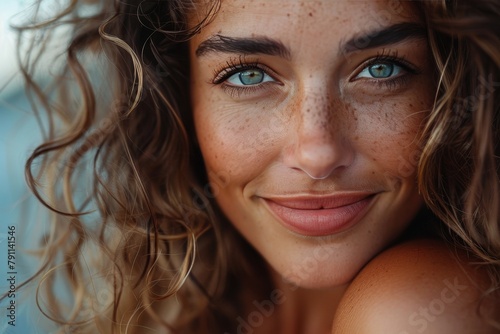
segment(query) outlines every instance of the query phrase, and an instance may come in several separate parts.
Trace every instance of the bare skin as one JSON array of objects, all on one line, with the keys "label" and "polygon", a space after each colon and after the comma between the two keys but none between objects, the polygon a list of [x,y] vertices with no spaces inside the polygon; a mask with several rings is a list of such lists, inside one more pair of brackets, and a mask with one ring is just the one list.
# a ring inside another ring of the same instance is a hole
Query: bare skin
[{"label": "bare skin", "polygon": [[[339,334],[396,334],[419,333],[442,334],[452,333],[463,334],[481,333],[486,334],[499,332],[482,320],[476,311],[481,299],[482,293],[486,289],[488,278],[484,271],[472,265],[475,259],[467,257],[463,252],[452,252],[443,242],[436,240],[416,240],[392,247],[376,257],[358,274],[345,293],[337,311],[333,323],[332,333]],[[481,305],[482,312],[490,313],[495,309],[494,304],[485,299]]]},{"label": "bare skin", "polygon": [[[379,1],[298,1],[294,0],[263,1],[224,0],[214,20],[190,41],[192,102],[197,137],[210,180],[217,187],[216,200],[224,213],[238,230],[267,261],[281,299],[268,298],[274,304],[272,312],[259,311],[254,300],[248,299],[248,312],[240,317],[247,329],[260,333],[330,333],[335,315],[334,333],[376,333],[356,326],[350,320],[366,313],[367,309],[354,307],[365,289],[384,292],[389,285],[413,290],[398,283],[398,277],[406,278],[435,270],[434,256],[448,256],[447,248],[422,245],[422,251],[431,257],[428,263],[424,260],[394,273],[394,280],[384,279],[385,265],[410,252],[403,247],[377,257],[405,230],[422,206],[423,201],[417,189],[415,172],[419,151],[419,131],[433,101],[434,89],[430,52],[420,19],[409,2]],[[422,286],[431,296],[447,276],[456,277],[457,265],[444,275],[434,277],[435,283]],[[409,310],[413,310],[415,301],[408,296]],[[469,302],[477,296],[472,294],[463,300]],[[408,314],[399,315],[407,322]]]}]

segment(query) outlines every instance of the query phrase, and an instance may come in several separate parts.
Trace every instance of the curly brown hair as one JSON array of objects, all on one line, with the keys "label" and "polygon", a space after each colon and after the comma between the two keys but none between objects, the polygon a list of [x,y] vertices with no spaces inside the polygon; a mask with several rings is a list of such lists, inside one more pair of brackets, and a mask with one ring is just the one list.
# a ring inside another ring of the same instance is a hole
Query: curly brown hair
[{"label": "curly brown hair", "polygon": [[[486,0],[472,3],[467,1],[439,1],[422,3],[428,27],[429,40],[439,75],[438,88],[434,107],[429,115],[425,131],[425,141],[418,167],[419,188],[428,206],[449,229],[452,242],[475,255],[489,271],[492,283],[489,290],[484,294],[497,297],[500,284],[500,186],[499,182],[500,162],[500,93],[497,88],[500,84],[500,21],[500,5],[497,1]],[[495,325],[500,328],[500,322]]]},{"label": "curly brown hair", "polygon": [[[26,164],[26,178],[34,194],[51,212],[49,233],[42,238],[42,265],[31,281],[40,279],[38,295],[46,300],[38,306],[46,316],[58,324],[61,332],[147,332],[147,328],[160,325],[168,332],[188,333],[232,329],[240,311],[239,298],[244,287],[256,294],[264,294],[271,288],[263,261],[225,220],[213,202],[217,187],[224,187],[225,175],[214,176],[220,183],[209,183],[194,135],[190,103],[188,41],[216,15],[221,1],[200,0],[84,1],[72,0],[59,14],[44,20],[35,16],[35,23],[18,28],[20,34],[30,34],[30,41],[28,56],[21,61],[27,92],[35,105],[41,105],[46,115],[40,123],[44,126],[45,140],[33,153]],[[452,242],[478,257],[491,273],[491,289],[484,294],[492,296],[500,287],[500,191],[499,187],[500,95],[496,88],[500,80],[500,2],[493,0],[416,1],[425,21],[438,75],[435,104],[427,119],[418,167],[418,183],[427,205],[449,230],[447,234]],[[62,44],[61,40],[51,41],[50,36],[57,36],[61,26],[72,27],[64,58],[53,86],[45,87],[35,82],[37,61],[53,43]],[[70,284],[72,311],[68,313],[57,300],[57,276]],[[256,276],[255,265],[260,266],[261,277]]]}]

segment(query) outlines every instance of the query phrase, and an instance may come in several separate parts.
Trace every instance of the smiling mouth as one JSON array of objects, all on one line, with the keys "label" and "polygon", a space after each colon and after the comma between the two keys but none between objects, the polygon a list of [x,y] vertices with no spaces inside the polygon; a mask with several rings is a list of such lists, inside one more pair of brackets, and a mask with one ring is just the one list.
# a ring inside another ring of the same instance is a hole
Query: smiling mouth
[{"label": "smiling mouth", "polygon": [[307,236],[323,236],[335,234],[345,231],[359,222],[368,210],[376,194],[372,193],[357,193],[355,194],[342,194],[324,197],[306,196],[279,198],[262,198],[271,212],[284,227],[296,233]]}]

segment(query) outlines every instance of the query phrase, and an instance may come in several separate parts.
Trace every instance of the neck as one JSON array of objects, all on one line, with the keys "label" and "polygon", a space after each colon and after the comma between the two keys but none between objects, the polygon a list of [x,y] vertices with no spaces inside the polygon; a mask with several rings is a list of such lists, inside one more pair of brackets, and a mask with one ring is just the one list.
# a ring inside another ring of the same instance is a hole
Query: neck
[{"label": "neck", "polygon": [[324,334],[331,333],[333,318],[338,305],[348,284],[324,289],[306,289],[284,281],[279,274],[271,270],[271,275],[274,288],[269,294],[266,299],[260,300],[253,300],[249,299],[246,317],[241,317],[239,323],[247,330],[243,333],[283,333],[292,334],[315,333]]}]

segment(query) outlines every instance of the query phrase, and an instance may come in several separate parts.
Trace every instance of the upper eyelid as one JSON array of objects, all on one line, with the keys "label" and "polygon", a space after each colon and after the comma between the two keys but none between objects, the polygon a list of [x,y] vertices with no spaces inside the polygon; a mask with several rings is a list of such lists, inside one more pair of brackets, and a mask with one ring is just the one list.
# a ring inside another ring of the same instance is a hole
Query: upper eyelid
[{"label": "upper eyelid", "polygon": [[[413,64],[409,62],[405,59],[401,57],[396,56],[384,55],[378,55],[380,56],[373,57],[367,60],[360,64],[354,72],[354,74],[350,76],[349,81],[354,81],[360,73],[368,67],[375,64],[380,63],[392,63],[398,66],[402,67],[403,70],[410,73],[417,74],[421,71]],[[390,78],[379,79],[373,78],[376,80],[390,80]]]},{"label": "upper eyelid", "polygon": [[[259,60],[247,61],[244,56],[239,56],[241,57],[229,59],[224,66],[214,70],[213,79],[208,82],[215,85],[220,84],[227,80],[231,76],[241,71],[258,68],[263,71],[273,79],[278,82],[280,82],[278,74],[268,66],[261,63]],[[401,66],[403,70],[410,73],[417,74],[421,72],[421,70],[403,57],[398,56],[396,52],[389,51],[389,54],[385,54],[385,50],[381,53],[362,62],[348,79],[349,81],[353,81],[366,68],[378,62],[394,63],[399,66]],[[374,79],[377,80],[387,80],[391,78],[385,79]]]},{"label": "upper eyelid", "polygon": [[269,67],[258,62],[252,62],[250,63],[243,63],[232,65],[228,63],[228,67],[215,71],[217,73],[214,73],[215,76],[212,81],[213,84],[219,84],[223,82],[233,75],[239,72],[249,69],[254,69],[256,68],[263,71],[272,78],[276,81],[277,74],[271,69]]},{"label": "upper eyelid", "polygon": [[415,67],[414,66],[403,58],[386,56],[378,57],[379,56],[369,59],[362,63],[359,67],[361,70],[372,65],[374,65],[380,63],[390,63],[395,64],[404,68],[407,68],[411,70]]}]

